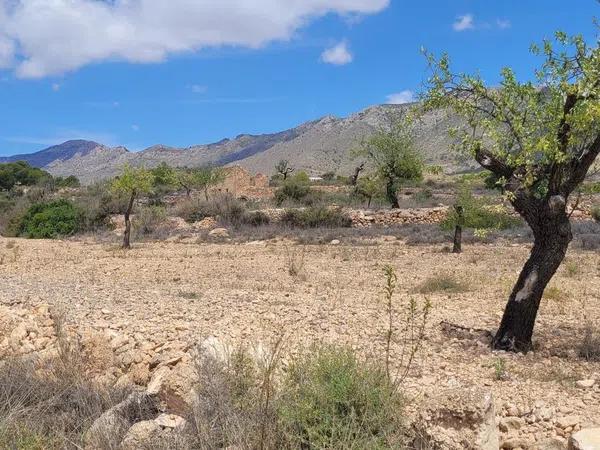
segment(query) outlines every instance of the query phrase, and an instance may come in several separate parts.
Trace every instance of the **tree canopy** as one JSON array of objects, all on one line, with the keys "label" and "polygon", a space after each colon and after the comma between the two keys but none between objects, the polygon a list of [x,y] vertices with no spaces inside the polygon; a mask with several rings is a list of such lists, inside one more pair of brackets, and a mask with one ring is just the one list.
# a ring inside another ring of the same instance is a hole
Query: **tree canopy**
[{"label": "tree canopy", "polygon": [[510,68],[503,69],[500,85],[493,88],[486,85],[480,76],[452,72],[447,54],[438,59],[427,55],[433,71],[424,105],[425,109],[445,108],[459,114],[466,125],[452,130],[460,149],[473,156],[480,165],[495,175],[507,198],[533,230],[534,246],[511,294],[501,323],[493,342],[494,348],[527,352],[531,347],[535,321],[544,290],[563,260],[572,236],[567,206],[570,195],[585,178],[600,151],[600,48],[587,44],[581,36],[570,37],[560,31],[553,42],[545,41],[542,46],[532,46],[533,54],[543,57],[543,62],[536,72],[534,81],[521,82]]},{"label": "tree canopy", "polygon": [[361,147],[357,150],[356,154],[368,158],[375,167],[379,176],[386,181],[386,196],[393,207],[398,208],[397,191],[402,185],[410,182],[421,181],[423,177],[424,164],[422,158],[415,145],[412,119],[406,112],[389,116],[389,128],[380,130],[361,143]]},{"label": "tree canopy", "polygon": [[24,161],[13,162],[0,164],[0,190],[9,190],[17,185],[30,186],[35,185],[46,179],[51,179],[52,177],[49,173],[39,168],[33,167]]}]

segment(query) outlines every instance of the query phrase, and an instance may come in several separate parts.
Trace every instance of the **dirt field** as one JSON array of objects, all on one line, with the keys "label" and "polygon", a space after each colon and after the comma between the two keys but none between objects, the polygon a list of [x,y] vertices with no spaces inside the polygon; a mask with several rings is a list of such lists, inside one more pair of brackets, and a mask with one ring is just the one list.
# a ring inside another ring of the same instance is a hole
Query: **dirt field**
[{"label": "dirt field", "polygon": [[[113,246],[79,242],[0,239],[0,305],[24,309],[44,304],[65,306],[69,321],[78,326],[89,326],[100,332],[111,331],[127,334],[137,347],[149,353],[161,347],[186,349],[202,338],[213,336],[225,342],[267,343],[284,331],[287,350],[292,352],[311,342],[322,341],[351,344],[372,358],[382,353],[385,320],[382,313],[383,265],[392,264],[399,278],[396,300],[400,317],[409,298],[432,301],[432,309],[424,349],[407,382],[409,396],[414,399],[413,406],[425,404],[442,389],[478,386],[493,391],[498,416],[516,416],[523,422],[515,429],[502,430],[507,448],[525,448],[548,437],[562,437],[581,427],[600,426],[600,363],[584,362],[577,354],[588,320],[600,327],[600,262],[597,252],[572,250],[553,281],[541,308],[535,335],[536,351],[525,356],[490,352],[484,330],[492,331],[498,325],[506,298],[528,253],[527,247],[508,244],[467,246],[461,256],[440,252],[439,246],[408,246],[391,236],[365,246],[336,245],[302,246],[282,241],[264,241],[238,245],[165,243],[139,244],[126,253]],[[427,278],[446,275],[463,284],[456,292],[416,293],[419,287]],[[577,380],[596,379],[594,387],[578,387]],[[468,328],[463,330],[441,323],[448,322]],[[299,274],[289,275],[292,264]]]}]

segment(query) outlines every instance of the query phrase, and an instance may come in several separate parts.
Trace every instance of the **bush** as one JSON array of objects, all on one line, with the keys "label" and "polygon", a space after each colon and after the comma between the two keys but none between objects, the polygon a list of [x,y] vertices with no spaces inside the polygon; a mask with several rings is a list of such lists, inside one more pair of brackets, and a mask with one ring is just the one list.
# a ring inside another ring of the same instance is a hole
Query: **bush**
[{"label": "bush", "polygon": [[167,217],[165,208],[160,206],[146,206],[141,208],[140,207],[136,214],[134,222],[134,230],[140,235],[149,235],[156,231],[160,226],[165,223]]},{"label": "bush", "polygon": [[331,347],[318,348],[294,361],[289,369],[283,385],[279,415],[283,431],[288,448],[327,448],[331,449],[398,448],[402,440],[402,398],[389,382],[384,370],[359,360],[350,349],[338,349]]},{"label": "bush", "polygon": [[0,190],[11,190],[15,185],[30,186],[37,184],[44,179],[50,179],[52,178],[50,174],[38,168],[33,167],[24,161],[18,161],[16,162],[6,163],[0,164]]},{"label": "bush", "polygon": [[310,207],[302,210],[286,210],[281,218],[282,224],[292,227],[303,228],[316,228],[320,227],[329,228],[339,228],[350,227],[353,221],[342,211],[336,208],[318,207]]},{"label": "bush", "polygon": [[600,206],[594,206],[591,210],[590,212],[592,217],[596,222],[600,222]]},{"label": "bush", "polygon": [[82,221],[82,212],[72,202],[62,199],[48,203],[39,203],[32,205],[21,219],[18,228],[18,235],[24,236],[35,239],[54,238],[73,235],[80,230]]},{"label": "bush", "polygon": [[423,294],[436,293],[458,293],[467,291],[468,287],[451,276],[442,274],[443,275],[436,275],[428,278],[419,285],[417,289],[418,292]]},{"label": "bush", "polygon": [[300,182],[295,179],[289,179],[284,182],[282,186],[275,191],[275,201],[278,206],[280,206],[284,203],[289,200],[297,202],[303,202],[309,195],[311,191],[310,187],[307,183]]},{"label": "bush", "polygon": [[443,230],[453,230],[456,225],[459,224],[466,228],[470,228],[478,230],[493,229],[503,230],[515,227],[523,222],[517,217],[510,215],[502,205],[493,205],[487,198],[475,198],[468,187],[463,187],[460,192],[455,205],[463,207],[463,216],[461,220],[455,208],[451,208],[446,218],[441,224]]}]

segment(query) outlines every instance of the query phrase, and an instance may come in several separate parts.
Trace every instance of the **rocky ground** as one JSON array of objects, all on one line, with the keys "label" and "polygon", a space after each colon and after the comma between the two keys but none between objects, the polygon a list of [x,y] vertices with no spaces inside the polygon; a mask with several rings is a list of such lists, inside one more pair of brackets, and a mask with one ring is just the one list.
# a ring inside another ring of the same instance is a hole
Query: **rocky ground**
[{"label": "rocky ground", "polygon": [[[382,307],[383,265],[392,264],[399,278],[396,300],[397,327],[401,328],[408,300],[431,301],[432,306],[423,349],[404,382],[413,418],[420,417],[428,428],[448,440],[448,448],[465,448],[467,436],[459,427],[465,415],[465,399],[480,392],[471,404],[481,404],[488,396],[495,409],[494,426],[503,449],[566,448],[567,437],[583,428],[600,427],[600,363],[583,361],[577,354],[587,325],[600,327],[600,268],[597,252],[573,250],[554,279],[541,308],[535,335],[536,350],[525,356],[490,351],[487,344],[488,335],[499,322],[505,301],[529,250],[526,246],[504,243],[468,246],[461,256],[441,252],[439,246],[409,246],[392,236],[384,236],[365,245],[340,244],[304,246],[281,240],[258,241],[245,244],[220,243],[208,244],[173,242],[139,244],[126,253],[114,245],[67,241],[40,241],[0,238],[0,357],[46,350],[54,342],[56,310],[63,310],[70,329],[79,332],[97,367],[95,375],[102,382],[159,386],[165,381],[178,398],[186,399],[191,377],[191,351],[198,342],[267,347],[283,332],[287,356],[316,341],[350,344],[367,357],[381,357],[384,346],[385,320]],[[450,291],[419,293],[428,279],[442,276],[458,281],[459,287]],[[393,363],[399,365],[401,345],[393,344]],[[173,401],[169,412],[177,413],[177,401]]]}]

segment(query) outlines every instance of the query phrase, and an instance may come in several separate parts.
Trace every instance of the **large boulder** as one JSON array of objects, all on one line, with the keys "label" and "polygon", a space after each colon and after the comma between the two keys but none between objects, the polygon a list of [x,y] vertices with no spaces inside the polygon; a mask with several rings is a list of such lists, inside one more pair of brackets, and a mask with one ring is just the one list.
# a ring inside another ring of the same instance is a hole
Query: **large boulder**
[{"label": "large boulder", "polygon": [[568,450],[600,450],[600,428],[587,428],[575,433],[570,437],[569,441]]},{"label": "large boulder", "polygon": [[114,448],[120,441],[132,424],[145,419],[156,415],[157,411],[155,399],[143,392],[136,392],[131,394],[123,401],[105,412],[95,421],[87,432],[84,439],[86,448],[90,449],[105,448]]},{"label": "large boulder", "polygon": [[449,450],[456,450],[468,448],[483,450],[498,450],[500,446],[498,427],[493,396],[492,392],[474,387],[469,389],[451,389],[443,391],[430,401],[421,415],[421,420],[419,426],[419,438],[416,444],[418,448],[441,448]]}]

